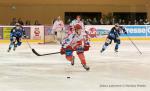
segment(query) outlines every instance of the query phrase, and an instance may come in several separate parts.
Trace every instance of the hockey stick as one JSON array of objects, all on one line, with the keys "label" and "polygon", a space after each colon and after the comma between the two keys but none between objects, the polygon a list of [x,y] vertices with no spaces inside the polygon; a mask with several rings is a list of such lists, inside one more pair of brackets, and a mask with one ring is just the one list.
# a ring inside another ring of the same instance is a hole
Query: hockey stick
[{"label": "hockey stick", "polygon": [[44,56],[48,55],[59,54],[60,52],[48,53],[44,54],[40,54],[34,49],[32,49],[32,51],[35,55],[40,56]]},{"label": "hockey stick", "polygon": [[59,54],[60,52],[49,53],[45,54],[40,54],[34,49],[33,49],[27,39],[26,40],[26,41],[29,47],[35,55],[39,56],[43,56],[55,54]]},{"label": "hockey stick", "polygon": [[31,50],[33,49],[29,43],[27,39],[25,39],[28,45]]},{"label": "hockey stick", "polygon": [[38,56],[41,55],[37,53],[31,46],[27,39],[25,39],[27,44],[28,44],[29,48],[33,51],[32,52]]},{"label": "hockey stick", "polygon": [[136,45],[128,35],[126,33],[126,35],[131,42],[141,55],[142,55],[142,53]]}]

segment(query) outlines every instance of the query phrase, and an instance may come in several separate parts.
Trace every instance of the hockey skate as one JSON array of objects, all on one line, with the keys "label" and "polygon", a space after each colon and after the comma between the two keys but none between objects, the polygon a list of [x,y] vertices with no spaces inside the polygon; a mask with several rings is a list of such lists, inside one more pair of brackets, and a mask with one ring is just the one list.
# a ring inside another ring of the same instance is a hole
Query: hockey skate
[{"label": "hockey skate", "polygon": [[103,47],[102,50],[99,52],[103,53],[105,50]]},{"label": "hockey skate", "polygon": [[86,69],[86,71],[89,71],[90,69],[91,68],[86,65],[83,65],[84,69]]},{"label": "hockey skate", "polygon": [[8,52],[10,52],[11,48],[9,47],[7,51]]},{"label": "hockey skate", "polygon": [[118,51],[118,49],[115,49],[116,54]]},{"label": "hockey skate", "polygon": [[17,46],[15,43],[13,50],[14,52],[16,50]]}]

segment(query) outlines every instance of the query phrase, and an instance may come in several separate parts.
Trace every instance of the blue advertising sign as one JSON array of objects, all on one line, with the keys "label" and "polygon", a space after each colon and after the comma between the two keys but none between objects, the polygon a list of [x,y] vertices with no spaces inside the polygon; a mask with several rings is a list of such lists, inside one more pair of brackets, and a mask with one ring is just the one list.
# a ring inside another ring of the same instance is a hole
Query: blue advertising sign
[{"label": "blue advertising sign", "polygon": [[142,37],[144,36],[145,38],[147,31],[147,27],[144,25],[128,25],[124,26],[126,29],[129,36],[134,36],[137,37],[135,36]]},{"label": "blue advertising sign", "polygon": [[147,37],[150,37],[150,25],[148,25],[147,28]]}]

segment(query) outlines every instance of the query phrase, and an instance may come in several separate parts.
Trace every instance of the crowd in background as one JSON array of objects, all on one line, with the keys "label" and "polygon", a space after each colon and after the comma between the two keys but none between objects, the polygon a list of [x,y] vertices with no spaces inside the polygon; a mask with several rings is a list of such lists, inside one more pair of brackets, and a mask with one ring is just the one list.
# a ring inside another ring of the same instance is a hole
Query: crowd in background
[{"label": "crowd in background", "polygon": [[[128,19],[120,19],[116,18],[106,19],[102,18],[98,19],[96,17],[94,18],[82,18],[82,22],[83,21],[85,25],[114,25],[115,23],[119,23],[121,25],[150,25],[150,21],[149,23],[148,19],[141,19],[135,20],[137,19],[132,20]],[[67,25],[68,24],[72,21],[71,17],[70,19],[66,20]]]},{"label": "crowd in background", "polygon": [[13,18],[11,22],[10,21],[10,25],[16,25],[14,24],[19,23],[21,25],[41,25],[38,20],[35,20],[34,23],[30,23],[32,22],[30,20],[26,20],[25,22],[20,18],[16,19],[18,18]]},{"label": "crowd in background", "polygon": [[[84,18],[82,16],[82,21],[83,21],[85,25],[114,25],[115,23],[119,23],[121,25],[150,25],[150,21],[149,23],[148,19],[140,19],[136,20],[135,18],[135,20],[125,19],[119,19],[115,18],[107,19],[102,18],[98,19],[96,17],[94,18],[86,18],[88,17]],[[28,20],[24,21],[20,18],[16,19],[18,18],[13,18],[11,22],[10,21],[10,25],[16,25],[14,24],[18,23],[22,25],[41,25],[41,23],[37,20],[36,20],[32,23],[31,24],[31,20]],[[70,22],[74,19],[68,18],[70,19],[65,20],[65,24],[67,24],[72,23]],[[54,23],[55,19],[51,22]]]}]

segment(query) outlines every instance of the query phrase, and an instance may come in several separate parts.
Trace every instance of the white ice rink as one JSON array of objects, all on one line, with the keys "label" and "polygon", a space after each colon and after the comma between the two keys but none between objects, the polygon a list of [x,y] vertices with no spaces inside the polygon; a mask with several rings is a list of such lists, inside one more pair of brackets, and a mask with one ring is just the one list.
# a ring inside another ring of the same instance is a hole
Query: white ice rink
[{"label": "white ice rink", "polygon": [[[135,42],[144,55],[140,55],[133,45],[128,41],[122,41],[122,45],[120,47],[119,53],[114,53],[113,48],[114,48],[114,44],[109,47],[103,54],[100,54],[100,49],[103,43],[102,42],[98,43],[92,43],[92,47],[89,51],[85,53],[87,61],[88,66],[91,68],[89,72],[86,72],[81,65],[79,60],[76,56],[75,62],[75,66],[71,66],[66,60],[65,57],[59,54],[48,56],[38,57],[33,54],[27,44],[25,43],[14,52],[7,53],[8,44],[0,44],[0,91],[150,91],[150,41],[135,41]],[[44,45],[32,44],[30,45],[38,51],[38,52],[43,53],[56,52],[60,50],[60,45]],[[68,80],[67,77],[72,77]]]}]

